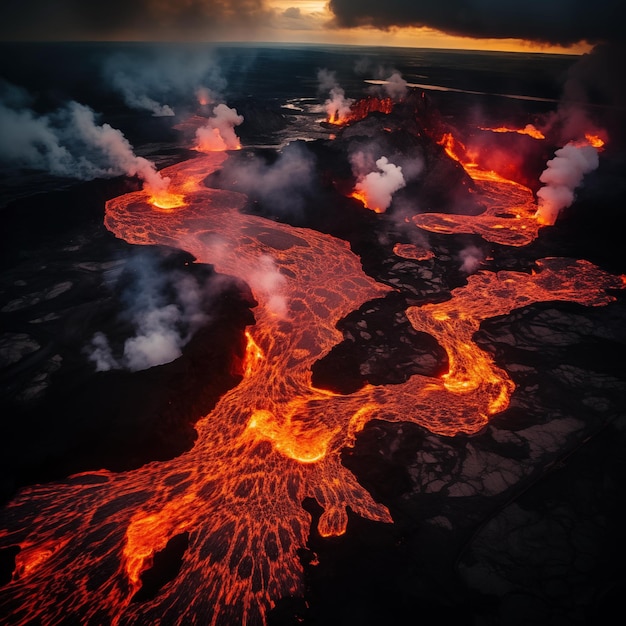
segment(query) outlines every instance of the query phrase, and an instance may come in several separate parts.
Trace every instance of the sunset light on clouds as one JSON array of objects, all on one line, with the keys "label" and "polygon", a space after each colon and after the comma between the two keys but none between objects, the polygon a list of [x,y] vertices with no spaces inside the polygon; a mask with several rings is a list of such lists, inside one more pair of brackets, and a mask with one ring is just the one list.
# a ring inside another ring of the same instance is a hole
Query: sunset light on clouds
[{"label": "sunset light on clouds", "polygon": [[275,29],[275,40],[285,42],[320,43],[338,43],[356,45],[373,45],[407,47],[495,50],[506,51],[580,54],[588,51],[593,47],[583,41],[566,46],[544,43],[539,43],[520,38],[475,38],[467,36],[452,35],[428,26],[391,26],[381,29],[371,26],[360,26],[349,28],[339,27],[327,0],[270,0],[270,6],[278,12],[273,22]]},{"label": "sunset light on clouds", "polygon": [[369,45],[581,54],[590,50],[596,43],[619,39],[616,3],[606,0],[590,5],[567,0],[549,3],[527,2],[502,3],[489,0],[479,3],[457,0],[451,3],[429,1],[417,3],[401,0],[383,3],[349,0],[191,0],[183,2],[163,0],[141,0],[80,3],[73,0],[62,0],[51,5],[43,0],[10,1],[3,6],[4,19],[0,29],[0,39],[7,41],[187,41]]}]

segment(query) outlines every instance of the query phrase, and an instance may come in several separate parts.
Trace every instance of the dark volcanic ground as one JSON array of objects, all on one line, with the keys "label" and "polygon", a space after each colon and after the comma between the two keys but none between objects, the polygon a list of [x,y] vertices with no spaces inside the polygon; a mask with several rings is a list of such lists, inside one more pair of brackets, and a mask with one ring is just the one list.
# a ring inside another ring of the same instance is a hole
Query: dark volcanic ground
[{"label": "dark volcanic ground", "polygon": [[[305,569],[306,597],[282,599],[269,617],[269,624],[325,626],[436,623],[489,625],[591,625],[608,623],[626,589],[621,556],[625,553],[622,526],[626,478],[626,375],[623,365],[626,343],[626,298],[620,291],[614,303],[594,309],[571,303],[541,302],[483,322],[474,339],[517,384],[510,406],[475,436],[440,437],[410,423],[370,422],[343,456],[343,462],[392,514],[394,525],[375,524],[351,514],[347,535],[323,540],[314,530],[301,556]],[[254,323],[254,301],[249,287],[194,263],[185,252],[155,246],[139,252],[115,238],[102,227],[104,201],[135,187],[126,179],[57,184],[48,192],[11,201],[3,210],[0,316],[0,501],[5,504],[20,487],[91,469],[123,470],[178,454],[194,445],[194,425],[239,378],[246,326]],[[414,331],[403,312],[407,306],[445,298],[467,278],[459,269],[459,253],[471,244],[486,252],[481,269],[531,271],[534,260],[548,255],[584,258],[613,273],[626,273],[619,214],[626,198],[623,152],[612,147],[601,158],[601,167],[587,177],[576,201],[554,227],[543,229],[536,242],[520,250],[488,244],[477,237],[424,235],[434,256],[421,262],[393,255],[393,243],[412,239],[392,213],[376,215],[338,193],[336,187],[322,185],[306,197],[303,212],[289,218],[254,197],[246,210],[319,229],[348,240],[369,275],[396,288],[388,297],[369,302],[338,323],[345,337],[313,370],[315,383],[347,394],[365,384],[394,384],[416,373],[437,376],[447,370],[447,355],[431,336]],[[131,281],[138,253],[164,273],[177,272],[213,286],[207,320],[172,362],[136,372],[121,370],[97,372],[84,351],[96,330],[120,339],[132,332],[125,317],[124,285]],[[443,211],[464,188],[461,179],[444,191],[432,180],[414,191]],[[307,146],[323,166],[342,159],[337,146],[322,140]],[[1,548],[0,584],[8,584],[14,565],[14,548]],[[150,594],[155,594],[177,568],[166,560]],[[159,154],[162,166],[190,154],[182,150]],[[460,175],[455,164],[441,160],[443,180]],[[211,181],[228,186],[228,167]],[[316,519],[320,512],[316,502],[303,503]],[[267,119],[277,119],[265,109],[259,128],[267,128]],[[253,112],[248,110],[250,138],[255,138]],[[232,156],[231,164],[252,154],[246,150]],[[185,546],[170,547],[175,562]],[[409,152],[416,147],[405,140],[401,147]]]}]

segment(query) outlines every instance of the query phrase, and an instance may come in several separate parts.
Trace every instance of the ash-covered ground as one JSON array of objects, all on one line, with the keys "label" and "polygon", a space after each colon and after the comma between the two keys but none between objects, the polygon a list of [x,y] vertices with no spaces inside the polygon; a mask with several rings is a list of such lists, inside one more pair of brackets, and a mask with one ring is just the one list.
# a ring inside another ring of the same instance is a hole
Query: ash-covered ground
[{"label": "ash-covered ground", "polygon": [[[395,524],[376,524],[351,515],[346,535],[321,539],[313,529],[301,556],[305,572],[305,597],[282,599],[268,616],[269,624],[407,624],[454,621],[461,624],[601,624],[614,612],[626,584],[618,555],[624,552],[620,513],[624,506],[626,300],[616,289],[614,302],[597,309],[567,302],[540,302],[483,322],[473,339],[516,383],[510,406],[474,436],[441,437],[413,424],[370,421],[341,459],[375,498],[389,508]],[[513,248],[488,242],[477,235],[446,235],[422,232],[406,221],[407,215],[424,212],[480,214],[470,177],[428,134],[435,127],[456,132],[466,141],[488,132],[479,126],[546,121],[558,109],[572,58],[545,58],[542,63],[524,56],[396,52],[311,49],[282,51],[216,51],[224,75],[210,86],[245,119],[236,129],[243,145],[206,184],[248,194],[245,211],[294,225],[317,229],[347,241],[369,275],[394,289],[387,296],[364,304],[338,323],[344,339],[314,365],[313,382],[346,395],[365,385],[394,385],[415,374],[438,377],[449,369],[447,353],[431,336],[414,330],[404,312],[407,307],[445,300],[476,271],[533,271],[537,258],[562,256],[588,260],[611,274],[626,274],[619,215],[626,193],[623,109],[603,99],[585,110],[607,130],[610,139],[596,169],[586,175],[571,205],[528,246]],[[254,324],[255,297],[248,285],[217,273],[180,250],[150,245],[139,250],[113,237],[102,225],[105,200],[140,187],[136,177],[119,176],[82,181],[8,163],[3,170],[0,368],[2,502],[6,504],[21,487],[99,468],[122,471],[172,457],[194,445],[194,423],[240,380],[246,327]],[[34,46],[23,50],[24,88],[41,92],[28,106],[34,120],[70,97],[88,96],[113,127],[122,129],[137,153],[162,167],[191,156],[187,119],[207,112],[171,86],[169,102],[180,114],[159,117],[132,108],[126,94],[103,83],[82,93],[81,72],[92,72],[110,52],[93,46],[74,75],[44,72],[34,61],[41,52]],[[397,71],[409,82],[427,82],[485,94],[417,90],[392,114],[376,112],[341,129],[326,124],[319,69],[333,69],[347,99],[369,95],[354,62],[365,57],[370,64],[365,78],[387,78]],[[416,161],[421,167],[379,215],[347,195],[357,179],[350,154],[367,153],[373,143],[407,172]],[[524,155],[517,179],[536,192],[546,162],[560,145],[489,132],[493,153]],[[141,323],[165,317],[174,358],[152,366],[137,365],[124,345],[135,336],[162,337],[163,325],[151,334]],[[1,546],[2,585],[11,584],[16,548]],[[170,562],[154,575],[152,597],[177,569]],[[123,48],[129,76],[148,59]],[[398,242],[429,253],[413,258],[393,253]],[[145,94],[165,103],[166,88],[146,85]],[[15,87],[21,74],[3,66],[3,78]],[[321,512],[314,500],[302,503],[315,519]],[[191,303],[181,297],[180,283],[198,296]],[[74,57],[75,50],[56,48],[58,58]],[[536,97],[532,100],[501,97],[502,93]],[[171,548],[174,562],[185,549]]]}]

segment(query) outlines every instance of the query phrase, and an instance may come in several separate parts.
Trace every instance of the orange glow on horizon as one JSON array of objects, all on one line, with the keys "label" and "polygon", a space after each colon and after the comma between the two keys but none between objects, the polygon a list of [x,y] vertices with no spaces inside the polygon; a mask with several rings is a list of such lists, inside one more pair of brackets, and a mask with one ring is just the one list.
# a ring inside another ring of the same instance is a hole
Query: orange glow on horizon
[{"label": "orange glow on horizon", "polygon": [[[426,26],[393,26],[383,29],[367,26],[340,28],[336,26],[327,0],[267,0],[249,7],[255,20],[244,19],[225,3],[220,3],[215,12],[210,7],[198,8],[195,20],[179,23],[175,17],[178,11],[167,2],[155,0],[146,4],[142,20],[119,23],[115,25],[100,24],[96,27],[79,27],[70,19],[60,28],[33,28],[32,33],[20,32],[15,40],[30,41],[89,41],[112,42],[160,42],[221,43],[310,45],[398,47],[424,49],[510,52],[579,55],[589,52],[593,46],[584,41],[565,46],[511,38],[482,38],[454,35]],[[43,22],[33,15],[33,22]]]}]

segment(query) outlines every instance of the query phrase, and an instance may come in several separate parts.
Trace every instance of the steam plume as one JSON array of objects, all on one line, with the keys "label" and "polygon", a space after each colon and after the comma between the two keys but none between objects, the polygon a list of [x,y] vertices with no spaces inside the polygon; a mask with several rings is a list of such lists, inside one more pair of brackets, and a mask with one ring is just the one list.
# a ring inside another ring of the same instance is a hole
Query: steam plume
[{"label": "steam plume", "polygon": [[345,96],[345,92],[337,82],[335,73],[331,72],[326,69],[321,69],[318,71],[319,89],[320,93],[324,93],[329,92],[329,96],[325,102],[325,109],[327,116],[330,121],[335,121],[340,120],[349,114],[351,105],[353,104],[354,100]]},{"label": "steam plume", "polygon": [[0,102],[0,160],[14,165],[46,171],[54,175],[85,180],[123,175],[136,176],[143,180],[147,189],[156,192],[165,191],[169,181],[161,177],[153,163],[135,154],[131,145],[121,132],[107,124],[98,124],[93,109],[73,101],[51,114],[39,116],[27,107],[17,110]]},{"label": "steam plume", "polygon": [[133,279],[123,291],[122,298],[127,304],[121,316],[135,329],[135,334],[124,341],[121,355],[116,356],[105,334],[101,332],[96,332],[85,351],[98,371],[105,371],[113,369],[125,369],[137,371],[170,362],[182,354],[181,350],[188,342],[196,331],[209,320],[208,311],[212,294],[216,289],[214,277],[202,283],[194,277],[178,271],[163,272],[151,257],[142,253],[130,260],[128,268]]},{"label": "steam plume", "polygon": [[238,149],[242,146],[235,132],[234,127],[240,125],[244,120],[243,116],[239,115],[235,108],[230,108],[224,104],[218,104],[213,110],[213,115],[205,126],[200,128],[196,131],[197,149],[204,152]]},{"label": "steam plume", "polygon": [[587,143],[571,142],[555,152],[555,157],[547,162],[547,167],[541,175],[539,180],[545,185],[537,191],[539,202],[536,218],[543,224],[549,225],[554,224],[561,210],[571,205],[575,198],[574,191],[582,182],[584,175],[592,171],[598,167],[599,162],[597,149]]},{"label": "steam plume", "polygon": [[[387,157],[383,156],[376,161],[376,167],[378,171],[372,171],[365,175],[359,177],[355,186],[356,195],[362,199],[366,207],[380,213],[385,212],[391,203],[393,193],[407,185],[402,173],[402,168],[390,162]],[[355,155],[355,159],[353,159],[353,168],[358,156]]]},{"label": "steam plume", "polygon": [[476,246],[470,245],[460,251],[459,256],[461,263],[461,271],[467,274],[472,274],[476,272],[485,258],[484,252]]},{"label": "steam plume", "polygon": [[390,98],[397,100],[403,98],[407,92],[407,81],[402,77],[400,72],[394,71],[385,81],[383,87]]},{"label": "steam plume", "polygon": [[[584,55],[569,68],[558,109],[548,118],[546,129],[564,146],[555,152],[555,157],[549,161],[539,180],[545,185],[537,191],[539,207],[535,216],[542,224],[554,224],[561,210],[571,205],[575,198],[575,189],[581,185],[584,176],[599,166],[598,150],[602,150],[608,133],[599,127],[592,115],[594,109],[586,105],[593,101],[592,96],[604,98],[612,111],[612,105],[623,106],[623,90],[622,81],[616,80],[615,71],[626,59],[626,47],[613,45],[608,46],[598,46],[589,54]],[[612,116],[606,115],[606,121]]]}]

